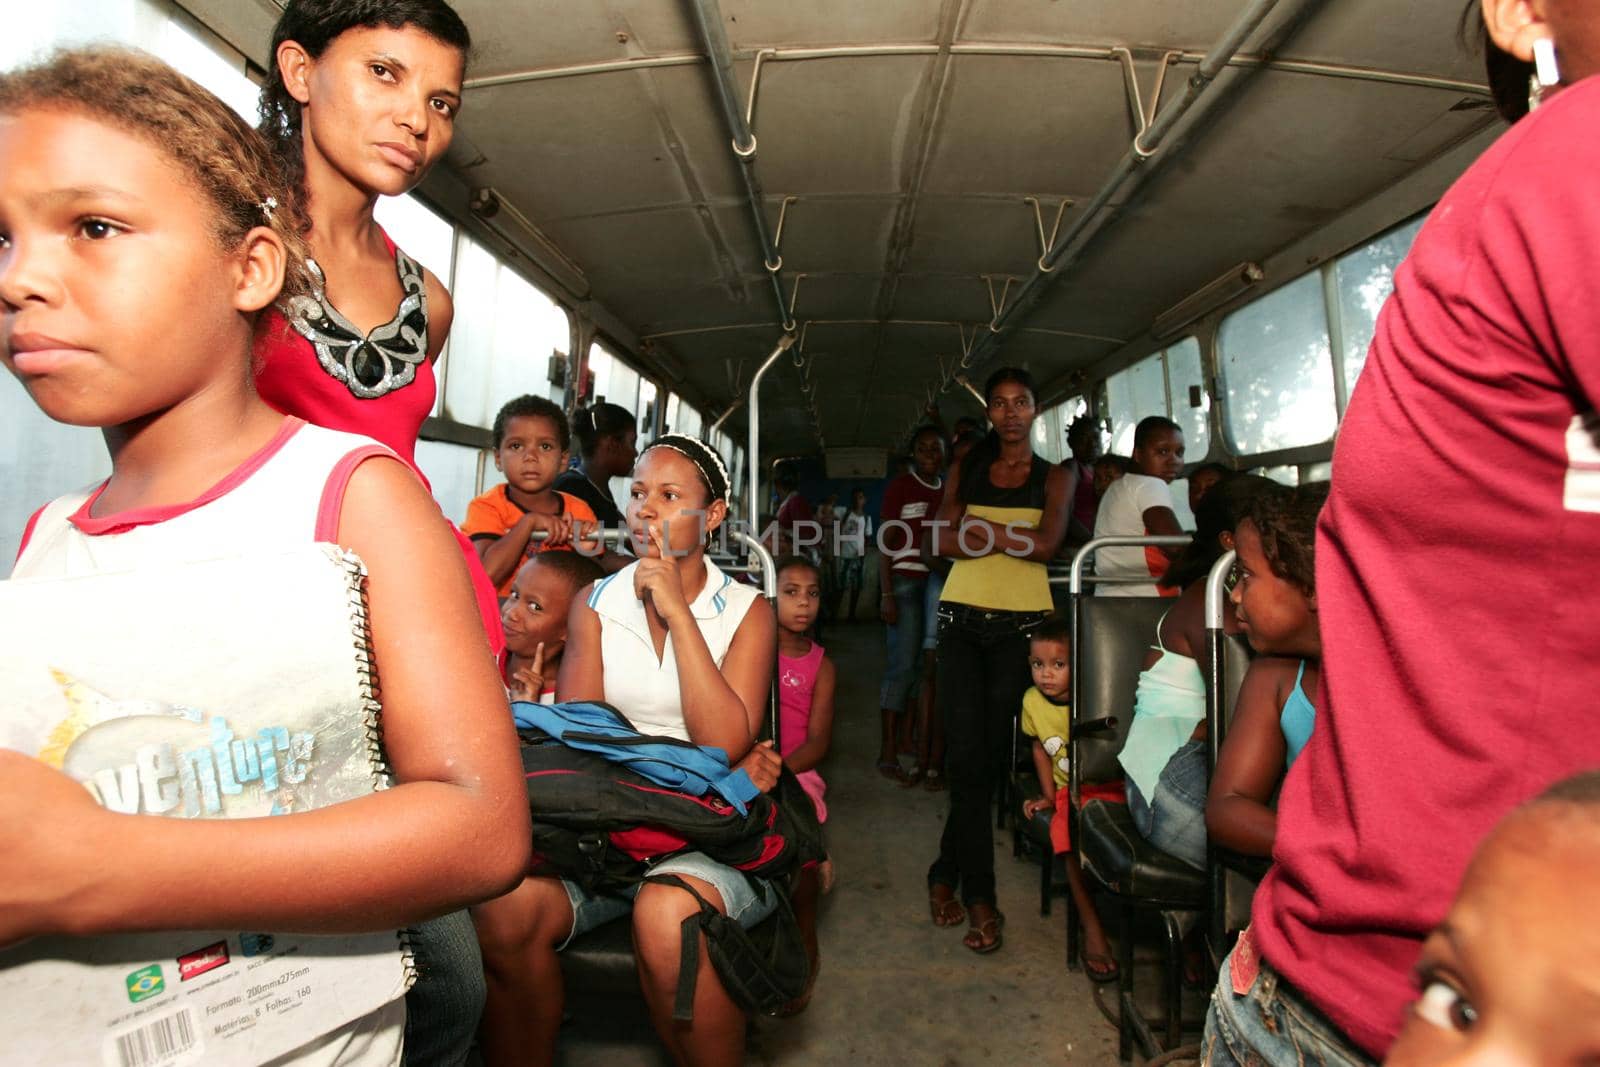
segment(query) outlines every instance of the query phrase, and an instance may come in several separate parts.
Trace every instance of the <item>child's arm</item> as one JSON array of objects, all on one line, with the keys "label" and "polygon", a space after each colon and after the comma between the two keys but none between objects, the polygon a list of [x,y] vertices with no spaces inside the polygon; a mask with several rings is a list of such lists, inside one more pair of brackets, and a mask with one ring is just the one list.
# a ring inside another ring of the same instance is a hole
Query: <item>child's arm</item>
[{"label": "child's arm", "polygon": [[785,757],[785,762],[795,774],[814,769],[826,755],[831,743],[832,718],[834,713],[835,667],[825,655],[821,661],[812,694],[806,740]]},{"label": "child's arm", "polygon": [[1054,809],[1056,789],[1051,761],[1041,742],[1036,737],[1032,742],[1032,760],[1041,790],[1041,795],[1037,798],[1024,802],[1023,813],[1025,817],[1032,817],[1036,812]]},{"label": "child's arm", "polygon": [[1275,835],[1275,812],[1266,805],[1285,770],[1286,746],[1279,721],[1283,701],[1292,688],[1299,661],[1277,657],[1262,657],[1252,662],[1244,679],[1208,794],[1206,809],[1207,830],[1213,842],[1240,853],[1258,856],[1270,856]]},{"label": "child's arm", "polygon": [[396,928],[504,893],[524,874],[532,840],[515,734],[456,541],[413,473],[395,461],[376,459],[363,463],[349,480],[338,540],[359,554],[368,568],[372,639],[382,686],[384,743],[395,772],[395,788],[317,811],[248,820],[194,820],[109,813],[63,775],[25,757],[0,752],[0,854],[6,857],[7,875],[0,879],[0,943],[50,931],[85,936],[121,931],[226,928],[327,932]]},{"label": "child's arm", "polygon": [[547,515],[529,512],[523,515],[506,533],[493,540],[482,538],[474,542],[491,581],[497,588],[513,576],[527,554],[532,535],[536,532],[547,533],[546,545],[565,544],[571,537],[572,521],[569,515]]}]

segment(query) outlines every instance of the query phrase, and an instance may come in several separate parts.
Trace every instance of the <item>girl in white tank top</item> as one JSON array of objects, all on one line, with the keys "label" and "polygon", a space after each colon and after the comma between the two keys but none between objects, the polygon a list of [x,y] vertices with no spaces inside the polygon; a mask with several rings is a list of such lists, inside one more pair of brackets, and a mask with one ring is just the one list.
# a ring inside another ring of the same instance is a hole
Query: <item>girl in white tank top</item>
[{"label": "girl in white tank top", "polygon": [[[250,353],[255,320],[284,290],[304,287],[303,242],[287,223],[288,197],[263,141],[213,95],[144,53],[86,49],[0,76],[0,357],[50,418],[104,429],[114,472],[103,485],[49,504],[29,523],[18,574],[77,575],[289,547],[312,538],[336,540],[366,563],[372,655],[382,682],[383,737],[396,784],[355,802],[265,820],[190,820],[108,812],[60,771],[13,751],[0,750],[0,853],[9,865],[0,898],[0,946],[41,934],[213,929],[328,932],[393,930],[504,892],[518,881],[529,857],[531,836],[515,736],[456,541],[414,474],[372,441],[307,426],[270,410],[250,386]],[[307,1043],[279,1063],[394,1064],[402,1057],[402,1000],[331,1034],[307,1033]],[[203,602],[151,606],[192,620],[190,654],[205,656],[207,629],[230,625]]]}]

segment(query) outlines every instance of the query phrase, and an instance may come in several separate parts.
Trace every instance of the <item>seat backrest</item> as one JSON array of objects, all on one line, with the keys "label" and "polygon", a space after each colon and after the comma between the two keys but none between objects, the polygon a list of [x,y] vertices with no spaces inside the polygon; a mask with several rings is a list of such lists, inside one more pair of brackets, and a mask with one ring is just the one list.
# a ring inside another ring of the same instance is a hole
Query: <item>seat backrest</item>
[{"label": "seat backrest", "polygon": [[1076,630],[1075,693],[1074,718],[1080,722],[1114,716],[1118,719],[1116,730],[1076,741],[1075,772],[1083,783],[1103,782],[1123,777],[1117,758],[1131,725],[1138,678],[1148,649],[1155,643],[1157,624],[1174,601],[1159,597],[1097,597],[1087,594],[1078,597],[1074,612]]}]

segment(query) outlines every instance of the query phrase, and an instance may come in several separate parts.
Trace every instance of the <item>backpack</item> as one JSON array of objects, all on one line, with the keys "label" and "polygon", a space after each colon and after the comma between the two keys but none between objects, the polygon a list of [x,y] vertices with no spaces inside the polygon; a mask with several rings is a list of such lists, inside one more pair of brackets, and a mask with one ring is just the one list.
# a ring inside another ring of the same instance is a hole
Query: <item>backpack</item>
[{"label": "backpack", "polygon": [[[532,874],[565,877],[592,892],[615,894],[649,880],[689,891],[699,907],[685,922],[674,1018],[690,1020],[698,965],[696,932],[705,932],[708,956],[732,999],[747,1013],[774,1014],[805,991],[810,979],[810,960],[788,899],[793,875],[825,858],[822,834],[811,799],[787,768],[770,794],[755,794],[742,813],[710,787],[699,797],[658,785],[659,761],[672,762],[679,752],[692,751],[697,767],[704,753],[714,753],[726,774],[726,759],[720,751],[665,737],[614,738],[614,746],[584,738],[585,752],[536,729],[519,730],[533,829]],[[696,851],[759,880],[757,892],[778,894],[774,915],[748,932],[709,905],[689,884],[672,875],[650,875],[650,864],[684,851]],[[643,744],[651,745],[650,779],[637,771]],[[601,752],[616,752],[624,762],[614,762]],[[596,705],[620,719],[614,707]]]}]

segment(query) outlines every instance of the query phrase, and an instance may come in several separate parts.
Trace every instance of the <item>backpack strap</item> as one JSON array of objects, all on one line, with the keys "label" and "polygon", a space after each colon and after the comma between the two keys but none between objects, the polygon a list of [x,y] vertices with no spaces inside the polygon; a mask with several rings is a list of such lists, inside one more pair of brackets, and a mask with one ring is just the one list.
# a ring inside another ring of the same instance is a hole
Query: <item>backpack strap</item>
[{"label": "backpack strap", "polygon": [[698,905],[698,911],[684,919],[681,925],[680,960],[679,975],[674,1004],[673,1017],[675,1021],[690,1022],[693,1017],[693,998],[697,982],[699,961],[698,936],[711,918],[721,914],[706,901],[691,884],[674,874],[649,875],[644,881],[673,886],[689,893]]}]

